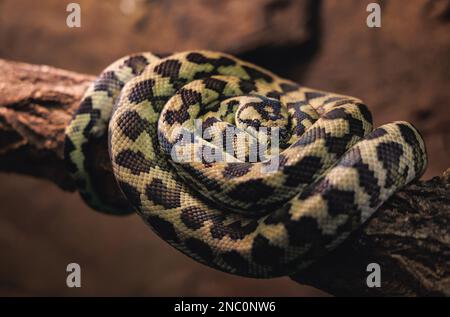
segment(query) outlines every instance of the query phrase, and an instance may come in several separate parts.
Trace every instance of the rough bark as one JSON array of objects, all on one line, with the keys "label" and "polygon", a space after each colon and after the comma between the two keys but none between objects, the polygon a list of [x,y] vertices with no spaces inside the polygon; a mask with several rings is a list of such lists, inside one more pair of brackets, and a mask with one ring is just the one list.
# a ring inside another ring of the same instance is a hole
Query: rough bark
[{"label": "rough bark", "polygon": [[[450,170],[442,176],[412,184],[400,191],[381,208],[360,230],[356,232],[341,246],[308,269],[292,277],[297,283],[308,284],[339,296],[350,295],[400,296],[423,295],[450,295],[450,236],[448,229],[450,214]],[[33,65],[0,60],[0,167],[0,171],[26,174],[50,180],[65,190],[74,191],[75,187],[65,170],[63,162],[63,152],[64,130],[87,86],[93,77],[50,67]],[[112,203],[123,203],[120,193],[114,184],[105,141],[100,139],[90,155],[99,178],[111,178],[110,187],[104,187],[103,196]],[[381,288],[368,288],[366,284],[366,266],[373,261],[381,266],[382,280]]]},{"label": "rough bark", "polygon": [[[373,217],[338,248],[306,270],[292,277],[297,282],[311,285],[335,295],[346,296],[450,296],[450,234],[448,229],[450,221],[450,168],[443,176],[434,178],[428,181],[420,181],[410,185],[397,193],[378,210]],[[366,270],[369,263],[378,263],[381,269],[381,288],[367,288],[366,280],[369,274]]]}]

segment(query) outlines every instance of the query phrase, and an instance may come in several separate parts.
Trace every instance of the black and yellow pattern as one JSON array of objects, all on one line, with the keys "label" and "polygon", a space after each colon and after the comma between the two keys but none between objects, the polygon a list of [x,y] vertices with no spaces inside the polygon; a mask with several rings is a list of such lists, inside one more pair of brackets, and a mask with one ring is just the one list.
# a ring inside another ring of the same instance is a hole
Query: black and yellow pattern
[{"label": "black and yellow pattern", "polygon": [[[201,262],[218,269],[239,275],[262,277],[288,275],[305,267],[340,243],[400,187],[421,176],[426,166],[425,146],[417,130],[408,122],[394,122],[373,130],[371,115],[366,106],[356,98],[324,92],[300,86],[253,65],[226,54],[207,51],[189,51],[174,54],[161,58],[149,53],[125,57],[107,68],[88,90],[66,133],[66,160],[85,200],[95,208],[109,212],[119,212],[110,206],[104,206],[95,193],[85,159],[90,139],[107,133],[108,121],[110,154],[117,183],[133,207],[158,235],[181,251]],[[217,162],[201,161],[175,162],[170,155],[179,140],[177,130],[191,131],[190,137],[183,144],[184,148],[196,147],[211,152],[222,151],[216,143],[230,126],[236,126],[238,133],[260,142],[255,132],[264,127],[274,134],[278,126],[280,146],[277,169],[270,173],[264,171],[273,155],[269,153],[257,162],[249,162],[249,151],[238,138],[232,140],[235,151],[222,154],[228,160]],[[195,119],[202,119],[203,128],[212,128],[219,133],[218,137],[205,138],[195,132]]]}]

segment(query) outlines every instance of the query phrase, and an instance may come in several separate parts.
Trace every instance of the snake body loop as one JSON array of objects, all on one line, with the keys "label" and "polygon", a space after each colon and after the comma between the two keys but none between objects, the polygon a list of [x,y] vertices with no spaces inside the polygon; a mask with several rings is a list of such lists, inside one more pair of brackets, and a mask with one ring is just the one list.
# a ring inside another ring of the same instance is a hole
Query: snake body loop
[{"label": "snake body loop", "polygon": [[[127,56],[108,66],[88,89],[66,132],[65,155],[67,166],[86,202],[94,208],[111,213],[122,213],[114,207],[104,204],[97,193],[91,176],[87,154],[92,140],[108,134],[110,157],[116,182],[131,205],[159,236],[181,251],[204,264],[234,274],[256,277],[272,277],[292,274],[306,267],[335,247],[372,215],[396,190],[422,175],[427,163],[424,142],[415,128],[407,122],[395,122],[373,129],[371,114],[360,99],[311,89],[281,78],[266,70],[223,53],[207,51],[187,51],[161,57],[148,53]],[[186,160],[175,159],[181,152]],[[226,134],[230,131],[235,132],[231,138]]]}]

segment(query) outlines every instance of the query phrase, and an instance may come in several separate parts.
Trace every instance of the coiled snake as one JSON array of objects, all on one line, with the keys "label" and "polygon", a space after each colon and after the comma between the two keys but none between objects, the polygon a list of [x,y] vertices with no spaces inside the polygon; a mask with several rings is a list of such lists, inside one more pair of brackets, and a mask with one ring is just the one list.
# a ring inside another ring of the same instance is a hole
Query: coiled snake
[{"label": "coiled snake", "polygon": [[[88,89],[66,132],[65,155],[68,170],[74,178],[84,199],[93,208],[112,213],[122,212],[103,203],[97,194],[87,167],[87,152],[93,139],[109,133],[110,158],[117,183],[131,205],[159,236],[184,253],[209,266],[234,274],[256,277],[271,277],[291,274],[307,266],[340,243],[399,188],[422,175],[427,161],[424,143],[416,129],[407,122],[390,123],[373,130],[371,115],[366,106],[356,98],[310,89],[279,77],[266,70],[223,53],[204,51],[188,51],[161,57],[148,53],[127,56],[110,65]],[[272,140],[278,140],[280,151],[268,152]],[[175,154],[187,153],[187,160],[178,160]],[[255,147],[258,153],[256,160],[250,156]],[[261,139],[260,131],[266,131],[269,137]],[[215,161],[201,153],[214,154]],[[235,135],[227,135],[235,125]],[[215,133],[204,134],[208,128]],[[201,119],[200,130],[196,119]],[[269,169],[276,160],[275,168]]]}]

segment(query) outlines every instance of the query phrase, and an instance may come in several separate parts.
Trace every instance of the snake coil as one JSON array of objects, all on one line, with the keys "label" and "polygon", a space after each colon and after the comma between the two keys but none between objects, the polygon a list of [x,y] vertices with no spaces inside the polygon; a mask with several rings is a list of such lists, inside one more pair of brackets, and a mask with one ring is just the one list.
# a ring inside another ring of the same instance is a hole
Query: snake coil
[{"label": "snake coil", "polygon": [[[148,53],[127,56],[108,66],[88,89],[66,132],[65,155],[67,166],[86,202],[94,208],[111,213],[122,213],[101,201],[90,175],[88,155],[92,140],[108,134],[110,158],[117,183],[129,202],[146,223],[163,239],[181,251],[204,264],[234,274],[256,277],[271,277],[293,274],[334,248],[365,221],[399,188],[422,175],[427,161],[424,142],[415,128],[407,122],[390,123],[373,130],[371,114],[363,103],[355,98],[311,89],[279,77],[266,70],[223,53],[206,51],[186,51],[163,57]],[[187,160],[177,160],[175,154],[188,153]],[[256,160],[251,159],[255,143],[257,147]],[[221,160],[212,160],[201,153],[208,153]],[[269,138],[261,138],[261,131],[268,131]],[[198,128],[211,134],[198,133]],[[228,131],[236,132],[230,139]],[[231,151],[220,146],[230,145]]]}]

